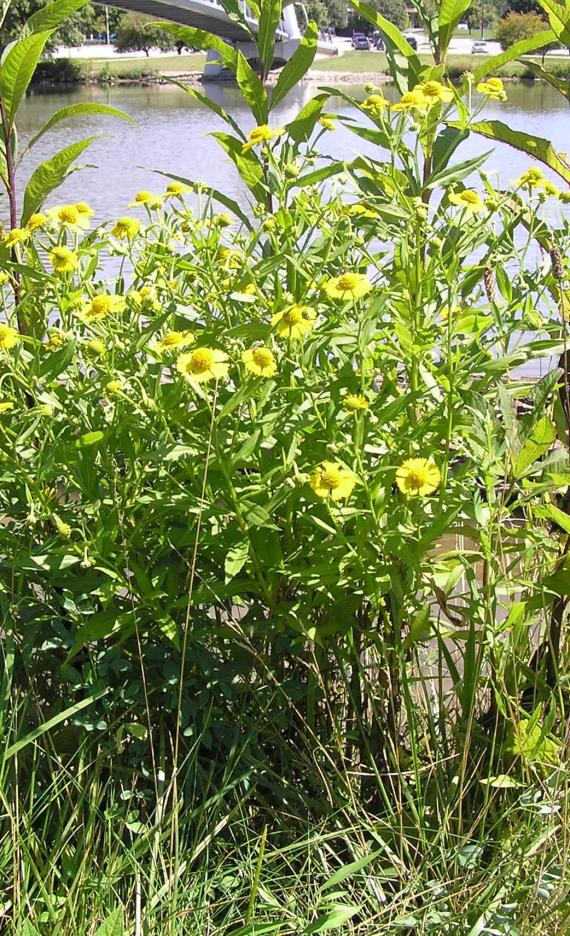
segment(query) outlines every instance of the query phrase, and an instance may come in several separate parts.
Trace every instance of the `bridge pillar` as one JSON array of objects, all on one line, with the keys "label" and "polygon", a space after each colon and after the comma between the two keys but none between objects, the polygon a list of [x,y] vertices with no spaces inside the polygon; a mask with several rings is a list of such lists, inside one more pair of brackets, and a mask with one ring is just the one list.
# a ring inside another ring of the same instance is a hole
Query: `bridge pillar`
[{"label": "bridge pillar", "polygon": [[214,80],[218,80],[222,77],[222,73],[224,68],[222,61],[218,52],[213,49],[209,49],[204,67],[203,76],[203,81]]}]

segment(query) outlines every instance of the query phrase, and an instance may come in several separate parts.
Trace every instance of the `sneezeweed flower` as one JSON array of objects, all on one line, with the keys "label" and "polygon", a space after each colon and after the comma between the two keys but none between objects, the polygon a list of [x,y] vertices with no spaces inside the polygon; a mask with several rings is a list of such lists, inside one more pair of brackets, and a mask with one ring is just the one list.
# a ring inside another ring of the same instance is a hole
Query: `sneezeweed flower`
[{"label": "sneezeweed flower", "polygon": [[242,154],[248,151],[253,147],[261,143],[265,143],[285,133],[285,129],[279,126],[274,128],[272,128],[265,124],[256,127],[251,130],[248,135],[248,141],[242,147]]},{"label": "sneezeweed flower", "polygon": [[413,458],[406,460],[396,471],[396,483],[400,491],[407,496],[426,496],[433,493],[439,486],[441,479],[439,468],[431,459],[421,458]]},{"label": "sneezeweed flower", "polygon": [[141,190],[135,194],[134,199],[130,204],[129,202],[129,207],[134,207],[151,203],[155,201],[159,196],[149,191],[145,190]]},{"label": "sneezeweed flower", "polygon": [[263,231],[268,232],[275,230],[277,223],[275,217],[269,216],[263,221],[261,226]]},{"label": "sneezeweed flower", "polygon": [[6,247],[10,249],[19,244],[24,242],[30,238],[31,232],[26,228],[13,228],[3,236],[3,242]]},{"label": "sneezeweed flower", "polygon": [[50,219],[55,220],[63,227],[71,231],[78,233],[83,233],[89,226],[89,215],[84,212],[79,211],[75,204],[70,204],[54,208],[48,210],[48,215]]},{"label": "sneezeweed flower", "polygon": [[429,103],[421,89],[418,87],[403,95],[399,102],[391,105],[391,110],[398,111],[423,110],[428,109]]},{"label": "sneezeweed flower", "polygon": [[428,81],[422,83],[415,88],[414,91],[419,91],[423,94],[428,106],[432,107],[440,103],[448,103],[453,100],[453,91],[440,82],[436,81]]},{"label": "sneezeweed flower", "polygon": [[132,301],[135,306],[139,306],[150,305],[150,307],[157,310],[161,307],[157,297],[156,287],[153,285],[146,285],[136,289],[131,290],[127,293],[127,297]]},{"label": "sneezeweed flower", "polygon": [[372,210],[361,203],[353,203],[342,206],[342,213],[349,217],[376,218],[376,214]]},{"label": "sneezeweed flower", "polygon": [[545,180],[543,184],[542,190],[545,195],[556,198],[559,198],[560,192],[558,188],[549,180]]},{"label": "sneezeweed flower", "polygon": [[20,336],[18,331],[12,327],[3,323],[0,323],[0,351],[10,351],[20,340]]},{"label": "sneezeweed flower", "polygon": [[262,346],[247,350],[242,353],[242,360],[247,370],[257,376],[264,377],[273,377],[277,371],[277,363],[273,353],[269,348]]},{"label": "sneezeweed flower", "polygon": [[365,274],[347,272],[330,280],[324,284],[324,291],[330,298],[337,299],[344,301],[353,301],[363,297],[373,289],[372,284]]},{"label": "sneezeweed flower", "polygon": [[189,331],[182,332],[168,332],[161,338],[155,341],[152,345],[152,349],[160,353],[171,352],[188,346],[194,342],[194,335]]},{"label": "sneezeweed flower", "polygon": [[51,418],[54,412],[53,407],[47,403],[37,405],[36,410],[37,414],[43,417],[47,418]]},{"label": "sneezeweed flower", "polygon": [[14,409],[15,405],[14,401],[6,400],[0,402],[0,415],[6,414]]},{"label": "sneezeweed flower", "polygon": [[227,376],[229,365],[227,361],[227,355],[220,350],[202,347],[180,356],[176,365],[177,369],[185,379],[199,383],[221,379]]},{"label": "sneezeweed flower", "polygon": [[94,211],[89,204],[83,201],[75,203],[75,207],[81,216],[88,218],[94,215]]},{"label": "sneezeweed flower", "polygon": [[320,497],[336,501],[350,497],[357,479],[353,472],[336,462],[324,461],[321,465],[314,469],[310,477],[310,484],[315,494]]},{"label": "sneezeweed flower", "polygon": [[350,412],[356,412],[368,409],[369,404],[365,397],[361,395],[349,394],[343,400],[342,404],[344,409],[348,410]]},{"label": "sneezeweed flower", "polygon": [[139,233],[141,226],[139,219],[123,216],[117,220],[111,232],[113,236],[119,239],[133,239]]},{"label": "sneezeweed flower", "polygon": [[476,89],[478,92],[483,94],[490,99],[494,100],[503,101],[507,100],[507,96],[505,91],[503,82],[500,78],[494,77],[490,77],[477,84]]},{"label": "sneezeweed flower", "polygon": [[516,185],[530,188],[541,187],[544,183],[544,176],[541,168],[537,166],[532,166],[527,169],[516,182]]},{"label": "sneezeweed flower", "polygon": [[220,247],[216,254],[216,259],[219,264],[226,269],[238,269],[243,265],[244,259],[243,255],[241,251],[232,249],[227,247]]},{"label": "sneezeweed flower", "polygon": [[105,293],[95,296],[83,311],[83,317],[88,321],[98,321],[110,314],[121,312],[125,306],[125,300],[124,296]]},{"label": "sneezeweed flower", "polygon": [[191,191],[191,187],[179,181],[171,181],[167,186],[166,192],[166,196],[180,196]]},{"label": "sneezeweed flower", "polygon": [[320,124],[325,130],[332,131],[336,130],[336,122],[339,116],[328,114],[324,114],[320,117],[319,122]]},{"label": "sneezeweed flower", "polygon": [[123,391],[124,387],[124,382],[118,379],[113,379],[105,384],[105,391],[107,395],[111,396],[119,394]]},{"label": "sneezeweed flower", "polygon": [[476,213],[485,210],[485,204],[477,191],[470,189],[466,189],[460,192],[451,194],[447,197],[450,203],[472,213]]},{"label": "sneezeweed flower", "polygon": [[9,274],[5,271],[1,271],[0,274],[0,286],[2,286],[9,282]]},{"label": "sneezeweed flower", "polygon": [[370,95],[362,102],[361,107],[369,112],[372,117],[379,117],[385,108],[389,107],[389,101],[381,94],[376,93]]},{"label": "sneezeweed flower", "polygon": [[48,219],[46,215],[41,213],[34,213],[29,218],[26,226],[29,231],[33,234],[36,230],[40,230],[46,226],[48,222]]},{"label": "sneezeweed flower", "polygon": [[95,357],[99,357],[103,356],[106,352],[106,347],[103,341],[97,338],[93,338],[86,342],[85,349],[88,354]]},{"label": "sneezeweed flower", "polygon": [[215,227],[220,229],[229,227],[233,224],[233,220],[230,214],[226,213],[221,213],[219,214],[215,214],[212,218],[212,223]]},{"label": "sneezeweed flower", "polygon": [[297,304],[292,304],[272,316],[271,324],[276,327],[279,336],[294,340],[303,338],[313,327],[316,316],[316,311],[307,305]]},{"label": "sneezeweed flower", "polygon": [[460,314],[462,310],[460,305],[452,305],[450,308],[448,305],[444,305],[440,311],[440,317],[445,323],[451,315],[452,319],[456,318],[458,314]]},{"label": "sneezeweed flower", "polygon": [[66,336],[62,332],[53,330],[49,332],[49,336],[45,344],[45,350],[50,351],[56,350],[62,347],[67,341]]},{"label": "sneezeweed flower", "polygon": [[70,249],[64,246],[56,246],[51,251],[49,255],[52,266],[55,272],[60,273],[72,273],[78,268],[79,259],[76,253]]}]

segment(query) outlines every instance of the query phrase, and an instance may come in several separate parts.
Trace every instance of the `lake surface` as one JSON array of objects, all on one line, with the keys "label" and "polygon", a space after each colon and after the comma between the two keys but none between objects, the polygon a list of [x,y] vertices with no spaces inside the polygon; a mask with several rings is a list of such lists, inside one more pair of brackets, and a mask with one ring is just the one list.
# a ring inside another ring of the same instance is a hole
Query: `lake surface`
[{"label": "lake surface", "polygon": [[[79,88],[63,93],[32,93],[22,105],[19,123],[23,139],[39,129],[56,109],[73,103],[86,102],[104,103],[124,111],[133,119],[132,123],[105,117],[81,117],[61,123],[42,139],[23,166],[20,186],[36,164],[72,142],[95,133],[103,135],[86,152],[80,162],[91,167],[72,174],[51,200],[59,202],[88,199],[95,211],[97,221],[109,220],[124,213],[134,193],[141,189],[164,190],[165,180],[152,171],[157,169],[217,187],[244,204],[246,192],[231,162],[210,134],[225,127],[222,121],[176,86],[132,86]],[[491,102],[485,112],[485,119],[501,119],[511,127],[549,138],[558,149],[567,150],[570,130],[570,109],[565,99],[545,82],[515,82],[508,85],[508,101],[503,104]],[[344,159],[369,154],[381,159],[381,151],[339,126],[336,131],[326,134],[321,141],[323,152]],[[490,156],[485,168],[497,173],[500,184],[506,184],[527,168],[530,159],[510,148],[500,144]],[[251,116],[240,100],[238,90],[233,86],[210,84],[203,87],[205,92],[223,107],[247,130],[252,126]],[[286,123],[318,91],[315,83],[297,87],[277,109],[272,123]],[[456,152],[456,160],[460,161],[493,148],[490,143],[472,135]],[[349,113],[350,107],[337,99],[332,99],[328,110]],[[366,96],[362,87],[344,85],[343,90],[359,98]],[[388,84],[386,95],[394,98],[396,91]]]}]

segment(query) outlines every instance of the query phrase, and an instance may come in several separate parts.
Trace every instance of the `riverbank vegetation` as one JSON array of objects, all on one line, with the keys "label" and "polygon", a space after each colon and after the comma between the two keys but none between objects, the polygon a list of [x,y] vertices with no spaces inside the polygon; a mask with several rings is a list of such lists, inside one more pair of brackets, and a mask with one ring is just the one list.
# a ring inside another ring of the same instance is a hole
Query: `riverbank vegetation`
[{"label": "riverbank vegetation", "polygon": [[[79,204],[58,204],[56,189],[95,137],[71,143],[19,183],[28,151],[60,120],[121,113],[88,102],[64,108],[18,150],[18,108],[49,34],[79,0],[58,0],[34,19],[0,65],[1,170],[10,216],[0,247],[0,465],[0,602],[3,614],[0,677],[0,909],[3,932],[25,936],[267,936],[438,934],[466,936],[554,936],[568,929],[568,759],[570,464],[568,161],[547,142],[485,117],[486,100],[503,101],[508,93],[495,69],[531,48],[533,39],[452,85],[443,74],[449,40],[465,9],[465,0],[442,4],[437,20],[426,21],[438,66],[422,63],[399,32],[362,2],[354,6],[388,37],[388,58],[398,97],[392,104],[373,86],[364,100],[324,87],[281,127],[272,112],[312,65],[318,37],[315,23],[272,88],[267,86],[280,3],[250,4],[260,18],[257,72],[234,47],[198,30],[164,23],[171,37],[200,48],[214,47],[234,75],[255,127],[247,131],[196,87],[185,89],[226,124],[214,135],[248,192],[241,204],[192,176],[173,177],[165,153],[153,190],[127,193],[110,221],[94,228],[88,193]],[[461,145],[474,133],[528,152],[528,169],[505,189],[494,189],[482,155],[466,157]],[[377,147],[375,156],[341,162],[324,156],[322,138],[340,126]],[[545,42],[570,30],[570,7],[557,6]]]}]

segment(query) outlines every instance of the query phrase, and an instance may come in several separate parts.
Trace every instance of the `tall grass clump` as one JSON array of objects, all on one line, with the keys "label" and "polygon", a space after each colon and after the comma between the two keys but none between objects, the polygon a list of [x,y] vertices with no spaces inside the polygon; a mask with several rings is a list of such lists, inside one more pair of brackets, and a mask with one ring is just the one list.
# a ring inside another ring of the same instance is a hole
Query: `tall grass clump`
[{"label": "tall grass clump", "polygon": [[[226,123],[214,135],[248,190],[246,206],[192,178],[158,172],[156,190],[137,192],[114,220],[93,230],[89,202],[56,205],[52,193],[93,138],[74,143],[35,170],[21,195],[16,130],[19,104],[49,33],[70,10],[70,0],[56,0],[36,15],[0,65],[1,173],[10,214],[1,250],[0,394],[1,446],[0,600],[2,605],[0,859],[2,931],[27,936],[346,934],[554,935],[568,929],[568,622],[570,515],[568,329],[568,164],[548,143],[484,118],[485,100],[506,98],[492,59],[454,88],[446,78],[446,48],[467,4],[443,3],[429,27],[436,65],[423,65],[395,27],[357,0],[355,7],[383,31],[400,100],[391,106],[377,87],[363,101],[326,87],[282,127],[271,112],[312,64],[318,31],[311,22],[294,56],[268,89],[281,2],[250,3],[259,23],[255,69],[240,51],[197,29],[164,24],[184,45],[215,49],[234,74],[255,126],[248,132],[198,89],[185,89]],[[536,159],[508,189],[493,189],[483,156],[464,158],[460,146],[471,132],[527,149]],[[375,156],[340,162],[321,155],[320,140],[339,125],[378,147]],[[21,154],[56,122],[97,108],[89,104],[62,109]],[[541,164],[559,173],[557,186],[545,177]],[[513,58],[533,47],[530,39],[514,48]]]}]

